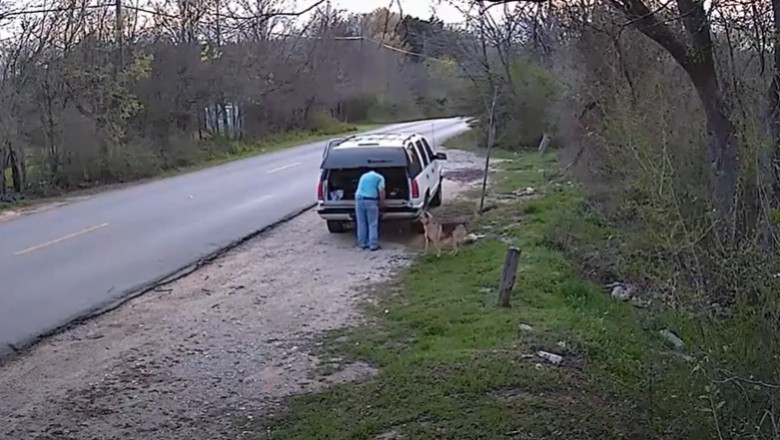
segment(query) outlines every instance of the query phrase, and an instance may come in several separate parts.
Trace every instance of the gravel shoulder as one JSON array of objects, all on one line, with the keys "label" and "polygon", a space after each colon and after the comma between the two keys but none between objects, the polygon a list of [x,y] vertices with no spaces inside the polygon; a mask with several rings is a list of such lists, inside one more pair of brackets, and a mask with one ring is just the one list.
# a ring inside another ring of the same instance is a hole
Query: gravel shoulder
[{"label": "gravel shoulder", "polygon": [[[311,346],[323,332],[355,324],[361,319],[360,305],[378,291],[370,286],[390,279],[398,269],[411,263],[410,243],[422,237],[405,235],[391,229],[382,230],[383,250],[375,253],[355,249],[352,234],[327,234],[323,222],[311,211],[245,244],[193,274],[135,300],[118,309],[40,343],[29,352],[0,364],[0,439],[182,439],[189,438],[232,439],[244,438],[236,420],[274,411],[286,395],[315,390],[334,381],[356,380],[374,373],[368,365],[352,365],[326,379],[312,374],[318,363]],[[469,153],[449,149],[446,172],[479,168],[482,160]],[[445,198],[450,200],[474,185],[474,173],[453,173],[453,180],[445,179]],[[454,177],[470,175],[468,179]]]}]

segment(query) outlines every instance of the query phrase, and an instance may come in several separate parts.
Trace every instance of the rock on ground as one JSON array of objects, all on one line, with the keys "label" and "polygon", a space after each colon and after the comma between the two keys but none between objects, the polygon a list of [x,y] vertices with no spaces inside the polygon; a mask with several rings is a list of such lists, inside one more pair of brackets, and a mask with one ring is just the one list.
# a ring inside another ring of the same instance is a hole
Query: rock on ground
[{"label": "rock on ground", "polygon": [[[137,299],[116,310],[42,342],[25,355],[0,364],[0,440],[57,439],[140,439],[240,439],[252,433],[242,433],[236,420],[263,416],[275,410],[284,396],[317,389],[331,381],[311,375],[318,362],[310,345],[324,332],[356,323],[360,318],[359,304],[377,291],[369,286],[387,280],[395,271],[411,262],[407,242],[421,238],[383,230],[383,250],[372,253],[355,249],[352,234],[329,234],[315,212],[309,212],[242,246],[186,278]],[[449,151],[448,169],[479,168],[481,160],[465,152]],[[350,365],[335,376],[338,380],[355,380],[374,373],[368,366]],[[445,200],[469,186],[469,182],[445,181]]]}]

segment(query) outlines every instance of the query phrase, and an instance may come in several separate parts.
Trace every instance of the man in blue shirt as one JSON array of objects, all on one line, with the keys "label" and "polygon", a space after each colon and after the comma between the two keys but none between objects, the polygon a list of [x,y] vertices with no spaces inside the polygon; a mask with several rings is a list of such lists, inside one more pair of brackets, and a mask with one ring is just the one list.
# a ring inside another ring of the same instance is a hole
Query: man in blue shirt
[{"label": "man in blue shirt", "polygon": [[379,225],[379,214],[380,206],[384,205],[385,191],[385,178],[373,169],[365,173],[360,177],[355,195],[355,218],[357,233],[357,239],[359,247],[363,249],[369,249],[373,251],[379,249],[379,233],[378,229]]}]

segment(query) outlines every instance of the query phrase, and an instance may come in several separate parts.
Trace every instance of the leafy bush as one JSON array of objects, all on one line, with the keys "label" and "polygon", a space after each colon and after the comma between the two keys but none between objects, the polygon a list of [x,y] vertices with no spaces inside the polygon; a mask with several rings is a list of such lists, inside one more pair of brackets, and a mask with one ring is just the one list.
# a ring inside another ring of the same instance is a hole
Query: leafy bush
[{"label": "leafy bush", "polygon": [[[545,133],[554,135],[557,105],[561,95],[559,82],[554,73],[529,60],[519,59],[510,63],[500,82],[495,82],[498,92],[496,96],[496,146],[510,150],[536,145]],[[477,116],[475,127],[485,136],[489,121],[489,107],[493,97],[490,81],[484,80],[462,92],[458,97],[460,109],[463,113]]]},{"label": "leafy bush", "polygon": [[343,133],[350,131],[351,127],[348,123],[339,120],[332,116],[327,112],[318,110],[311,113],[305,127],[315,134],[332,135]]}]

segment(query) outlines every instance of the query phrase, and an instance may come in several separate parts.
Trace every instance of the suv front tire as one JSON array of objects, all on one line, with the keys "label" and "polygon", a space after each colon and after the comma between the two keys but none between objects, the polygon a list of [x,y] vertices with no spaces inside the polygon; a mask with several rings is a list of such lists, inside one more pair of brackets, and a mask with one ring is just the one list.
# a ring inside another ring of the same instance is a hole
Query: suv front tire
[{"label": "suv front tire", "polygon": [[442,183],[441,178],[438,187],[438,189],[431,200],[429,201],[431,207],[437,207],[441,206],[442,202]]}]

